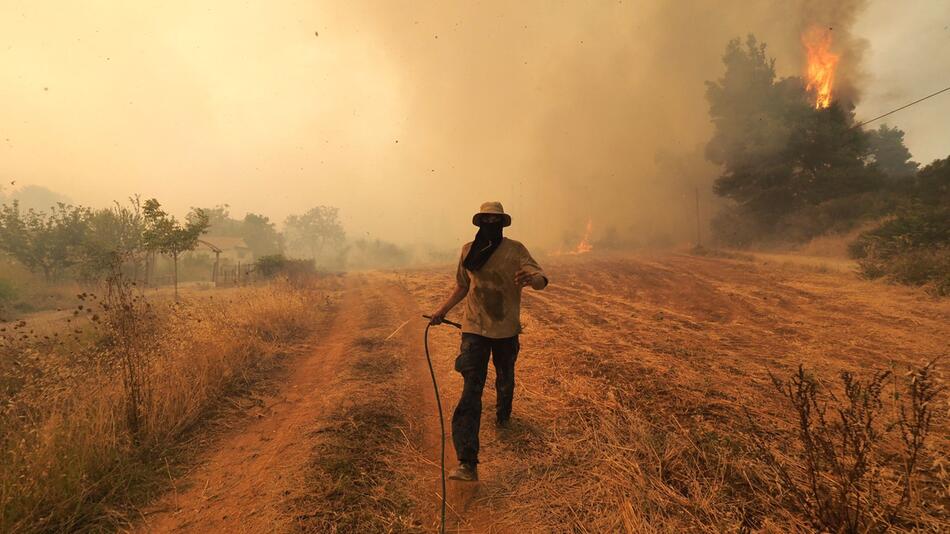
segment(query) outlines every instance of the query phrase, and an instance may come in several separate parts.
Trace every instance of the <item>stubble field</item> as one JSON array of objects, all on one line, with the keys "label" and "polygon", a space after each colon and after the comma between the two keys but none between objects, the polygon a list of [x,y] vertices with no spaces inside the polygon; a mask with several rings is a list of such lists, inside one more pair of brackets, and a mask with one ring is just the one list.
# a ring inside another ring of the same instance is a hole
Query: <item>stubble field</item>
[{"label": "stubble field", "polygon": [[[858,280],[846,266],[772,256],[661,254],[594,254],[540,258],[552,282],[543,292],[525,290],[512,428],[500,431],[493,426],[494,396],[492,371],[484,395],[480,483],[448,483],[448,532],[806,532],[816,530],[816,509],[834,522],[834,494],[823,493],[823,501],[809,503],[797,413],[773,385],[773,377],[787,382],[800,366],[815,384],[831,430],[840,414],[861,417],[869,411],[834,411],[846,401],[839,375],[848,370],[864,384],[875,371],[891,370],[875,408],[877,430],[866,474],[850,491],[864,528],[889,520],[895,531],[941,532],[949,528],[946,453],[950,448],[947,394],[942,392],[927,403],[930,432],[916,458],[914,482],[904,497],[902,445],[910,411],[901,420],[899,406],[913,407],[904,385],[917,375],[907,373],[937,358],[930,375],[946,376],[950,303],[914,289]],[[169,455],[143,490],[132,478],[112,479],[95,471],[70,473],[71,486],[104,495],[97,503],[55,500],[63,488],[51,485],[61,472],[36,473],[29,485],[36,500],[23,499],[16,480],[6,480],[1,496],[20,507],[19,527],[42,531],[67,526],[72,530],[116,528],[141,532],[432,532],[439,526],[439,422],[423,349],[424,313],[433,311],[453,287],[453,265],[412,270],[360,272],[333,279],[332,289],[298,295],[287,285],[253,290],[269,296],[264,307],[248,294],[241,324],[258,325],[257,313],[310,327],[218,331],[204,328],[200,343],[162,364],[187,370],[195,346],[205,348],[198,361],[216,361],[240,348],[244,334],[274,347],[293,341],[299,348],[281,359],[263,388],[213,388],[205,402],[234,407],[189,420],[187,455]],[[447,423],[462,386],[453,367],[459,340],[458,331],[444,325],[431,330],[430,345]],[[100,440],[101,430],[82,431],[82,419],[66,419],[71,433]],[[826,468],[814,484],[833,493],[837,479]],[[45,433],[64,427],[56,417],[34,424]],[[252,363],[243,358],[220,372],[241,373]],[[451,437],[447,436],[447,468],[455,466]],[[182,392],[155,390],[155,402]],[[839,454],[842,467],[853,468],[849,454]],[[222,321],[229,311],[216,307]],[[161,450],[177,446],[166,439]]]}]

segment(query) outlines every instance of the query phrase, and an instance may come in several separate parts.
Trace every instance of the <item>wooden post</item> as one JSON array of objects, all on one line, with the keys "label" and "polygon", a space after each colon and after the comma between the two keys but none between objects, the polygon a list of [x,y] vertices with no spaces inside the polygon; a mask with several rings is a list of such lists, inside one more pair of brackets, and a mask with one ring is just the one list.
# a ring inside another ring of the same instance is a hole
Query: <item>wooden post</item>
[{"label": "wooden post", "polygon": [[698,186],[696,186],[695,191],[696,217],[697,244],[697,247],[701,247],[701,233],[700,216],[699,205]]},{"label": "wooden post", "polygon": [[144,286],[149,288],[150,281],[150,277],[152,266],[152,255],[151,251],[146,251],[145,262]]}]

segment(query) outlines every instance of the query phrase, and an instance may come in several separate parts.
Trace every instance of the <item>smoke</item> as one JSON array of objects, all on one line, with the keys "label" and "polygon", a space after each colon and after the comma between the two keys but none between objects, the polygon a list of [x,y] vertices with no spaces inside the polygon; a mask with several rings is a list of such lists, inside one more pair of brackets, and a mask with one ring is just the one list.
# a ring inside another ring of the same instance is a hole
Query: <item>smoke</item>
[{"label": "smoke", "polygon": [[65,7],[55,16],[28,3],[11,10],[0,29],[11,41],[0,59],[0,95],[13,104],[0,111],[0,122],[13,125],[4,142],[0,174],[34,179],[83,203],[103,205],[136,193],[156,197],[178,214],[193,206],[230,205],[235,216],[261,212],[276,221],[318,205],[337,206],[350,237],[453,248],[474,235],[470,216],[484,200],[501,200],[515,220],[509,234],[537,248],[575,245],[590,218],[595,246],[607,239],[628,244],[660,244],[694,239],[697,195],[703,222],[717,209],[710,188],[718,170],[702,159],[702,148],[711,133],[703,84],[722,75],[721,56],[728,40],[752,33],[767,44],[781,76],[800,75],[805,67],[800,35],[812,23],[832,27],[840,71],[837,87],[852,99],[858,95],[865,42],[849,32],[865,1],[741,0],[574,2],[346,2],[236,3],[220,0],[198,6],[188,2],[151,3],[133,8],[104,0],[91,8]]},{"label": "smoke", "polygon": [[[862,1],[828,3],[811,0],[759,2],[729,0],[699,2],[525,3],[471,7],[438,6],[411,12],[396,10],[376,13],[378,26],[397,57],[413,58],[406,84],[416,89],[412,114],[427,126],[410,131],[406,137],[425,146],[434,180],[418,183],[420,198],[440,198],[441,209],[434,217],[434,225],[468,236],[464,221],[481,200],[501,199],[516,218],[512,233],[554,248],[577,242],[589,217],[594,221],[595,242],[609,234],[630,245],[692,240],[696,230],[696,196],[704,224],[718,206],[710,188],[718,170],[703,160],[701,148],[710,134],[703,82],[718,77],[723,69],[720,58],[728,39],[752,33],[768,44],[781,76],[802,74],[805,62],[800,36],[812,24],[827,25],[834,33],[834,50],[841,55],[839,89],[855,99],[860,77],[860,59],[866,44],[848,31],[863,6]],[[422,32],[399,33],[422,26]]]}]

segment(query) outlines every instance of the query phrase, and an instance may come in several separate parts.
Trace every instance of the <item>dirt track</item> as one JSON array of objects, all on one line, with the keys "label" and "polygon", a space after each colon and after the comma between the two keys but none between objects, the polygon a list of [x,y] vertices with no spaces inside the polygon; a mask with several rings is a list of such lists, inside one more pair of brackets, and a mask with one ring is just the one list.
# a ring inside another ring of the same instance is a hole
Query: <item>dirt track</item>
[{"label": "dirt track", "polygon": [[[736,401],[771,413],[776,401],[768,386],[767,369],[781,374],[802,363],[822,373],[919,362],[946,353],[950,332],[950,302],[930,299],[917,290],[860,281],[849,274],[805,267],[676,255],[626,257],[594,256],[543,261],[553,280],[545,292],[526,292],[515,407],[516,427],[503,433],[483,423],[483,460],[480,485],[450,485],[449,532],[585,531],[588,520],[576,513],[570,499],[584,505],[586,479],[561,479],[552,484],[552,446],[574,429],[559,427],[557,414],[573,411],[569,384],[614,369],[606,381],[628,380],[638,387],[637,411],[660,410],[725,426],[734,423]],[[195,471],[175,483],[177,488],[144,511],[143,532],[259,532],[313,529],[305,509],[316,460],[340,411],[387,383],[393,412],[402,414],[395,424],[401,442],[390,447],[392,456],[370,464],[374,479],[384,480],[392,468],[391,480],[362,488],[368,503],[382,502],[375,489],[407,494],[405,504],[386,504],[400,516],[389,523],[394,530],[433,531],[438,500],[438,423],[422,350],[420,313],[432,310],[452,285],[452,268],[350,275],[338,311],[309,356],[296,360],[282,389],[220,439]],[[445,326],[434,331],[431,344],[448,419],[461,383],[451,368],[459,335]],[[485,391],[484,414],[493,414],[492,386]],[[618,512],[629,530],[637,517]],[[447,466],[455,465],[450,439],[447,445]]]}]

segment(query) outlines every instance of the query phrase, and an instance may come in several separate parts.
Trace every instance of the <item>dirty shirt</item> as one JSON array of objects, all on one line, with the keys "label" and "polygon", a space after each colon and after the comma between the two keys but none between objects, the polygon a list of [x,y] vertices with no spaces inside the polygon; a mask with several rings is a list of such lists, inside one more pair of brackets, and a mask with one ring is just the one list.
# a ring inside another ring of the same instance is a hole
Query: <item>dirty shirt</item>
[{"label": "dirty shirt", "polygon": [[464,333],[472,333],[491,338],[500,339],[514,336],[521,332],[520,315],[521,288],[516,285],[515,276],[518,271],[523,269],[529,272],[538,273],[547,278],[538,264],[532,257],[524,245],[519,242],[504,237],[502,242],[481,269],[477,271],[468,271],[462,264],[472,245],[471,241],[463,246],[457,270],[457,283],[468,290],[464,306],[464,313],[462,324]]}]

